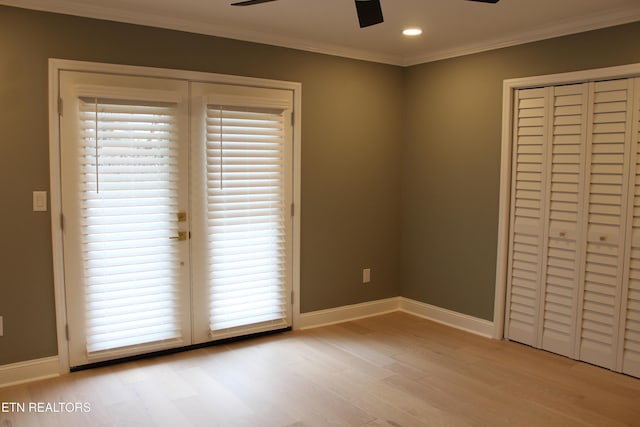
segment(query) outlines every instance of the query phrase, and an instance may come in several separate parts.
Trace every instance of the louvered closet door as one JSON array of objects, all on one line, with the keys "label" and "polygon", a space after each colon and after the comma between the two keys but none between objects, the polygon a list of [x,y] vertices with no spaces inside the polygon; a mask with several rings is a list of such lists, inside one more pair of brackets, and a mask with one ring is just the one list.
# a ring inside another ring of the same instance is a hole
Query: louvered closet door
[{"label": "louvered closet door", "polygon": [[620,369],[625,373],[640,377],[640,79],[634,79],[634,85],[635,91],[633,109],[635,114],[632,125],[632,152],[631,191],[632,197],[629,203],[629,217],[628,226],[630,230],[630,236],[627,243],[627,263],[625,279],[622,296],[622,307],[621,311],[623,324],[620,330],[620,340],[618,348],[618,361]]},{"label": "louvered closet door", "polygon": [[561,354],[574,357],[576,320],[580,279],[583,210],[585,145],[587,114],[588,84],[580,84],[557,87],[522,90],[517,93],[516,126],[514,156],[514,188],[512,205],[511,280],[509,299],[508,338]]},{"label": "louvered closet door", "polygon": [[292,134],[291,115],[293,103],[292,93],[286,90],[247,88],[230,85],[194,84],[192,88],[193,171],[194,233],[194,337],[198,342],[289,327],[291,323],[291,284],[292,226],[290,211],[292,196]]},{"label": "louvered closet door", "polygon": [[150,79],[83,73],[61,72],[61,96],[64,104],[61,120],[62,197],[64,221],[65,276],[68,316],[70,362],[73,366],[190,344],[189,305],[189,271],[188,242],[176,239],[179,231],[189,229],[185,221],[179,220],[178,213],[187,209],[187,100],[188,88],[184,82],[159,79]]},{"label": "louvered closet door", "polygon": [[511,233],[509,252],[509,267],[506,324],[507,338],[534,346],[538,346],[541,298],[541,284],[543,280],[543,261],[546,253],[544,241],[545,227],[548,171],[545,160],[548,154],[547,134],[548,130],[550,89],[527,89],[517,91],[515,102],[514,149],[512,172]]},{"label": "louvered closet door", "polygon": [[621,305],[621,296],[624,262],[626,208],[630,159],[632,85],[630,80],[611,81],[590,83],[591,108],[587,146],[587,165],[586,200],[587,218],[585,234],[586,238],[586,250],[583,269],[584,281],[579,303],[578,316],[579,321],[578,336],[580,342],[579,359],[615,370]]},{"label": "louvered closet door", "polygon": [[588,88],[587,84],[554,87],[551,108],[552,113],[550,138],[551,152],[547,158],[550,169],[548,189],[548,214],[546,243],[547,247],[544,277],[544,299],[540,310],[542,337],[541,348],[570,357],[575,357],[575,336],[578,296],[581,280],[580,270],[582,255],[582,231],[583,214],[585,145],[587,122]]}]

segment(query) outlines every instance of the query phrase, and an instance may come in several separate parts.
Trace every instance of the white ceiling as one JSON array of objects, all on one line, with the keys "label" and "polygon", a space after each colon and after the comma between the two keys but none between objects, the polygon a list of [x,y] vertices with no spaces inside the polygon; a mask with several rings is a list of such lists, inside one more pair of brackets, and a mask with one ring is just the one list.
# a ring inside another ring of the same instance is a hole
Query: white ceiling
[{"label": "white ceiling", "polygon": [[[502,0],[496,4],[478,3],[462,0],[381,0],[385,22],[368,28],[359,28],[353,0],[283,0],[246,7],[233,7],[229,4],[237,0],[0,0],[0,4],[194,32],[398,65],[411,65],[465,54],[640,20],[640,0]],[[424,35],[412,39],[402,36],[401,30],[410,25],[424,29]]]}]

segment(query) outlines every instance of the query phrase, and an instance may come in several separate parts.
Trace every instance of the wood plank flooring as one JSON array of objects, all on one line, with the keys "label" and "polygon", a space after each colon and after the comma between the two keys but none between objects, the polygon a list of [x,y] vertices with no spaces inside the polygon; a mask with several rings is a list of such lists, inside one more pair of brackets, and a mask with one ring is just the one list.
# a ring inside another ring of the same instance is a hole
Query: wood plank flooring
[{"label": "wood plank flooring", "polygon": [[[593,426],[640,426],[640,380],[521,345],[481,338],[400,312],[311,330],[291,332],[65,375],[59,378],[0,389],[0,427],[45,426],[252,426],[368,426],[372,427],[447,426],[459,427],[542,426],[546,427]],[[86,405],[79,410],[70,411],[66,403]],[[10,406],[23,403],[25,411]],[[42,403],[30,411],[28,404]]]}]

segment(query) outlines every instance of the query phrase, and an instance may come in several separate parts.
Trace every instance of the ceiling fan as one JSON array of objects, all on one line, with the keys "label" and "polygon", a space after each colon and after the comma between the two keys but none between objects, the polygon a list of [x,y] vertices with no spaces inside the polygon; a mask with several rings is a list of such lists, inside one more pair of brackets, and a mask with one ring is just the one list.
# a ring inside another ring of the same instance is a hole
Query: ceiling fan
[{"label": "ceiling fan", "polygon": [[[362,28],[381,23],[384,21],[381,7],[380,0],[354,0],[356,8],[360,26]],[[246,0],[230,4],[233,6],[246,6],[275,1],[277,0]],[[471,1],[496,4],[500,0],[467,0]]]}]

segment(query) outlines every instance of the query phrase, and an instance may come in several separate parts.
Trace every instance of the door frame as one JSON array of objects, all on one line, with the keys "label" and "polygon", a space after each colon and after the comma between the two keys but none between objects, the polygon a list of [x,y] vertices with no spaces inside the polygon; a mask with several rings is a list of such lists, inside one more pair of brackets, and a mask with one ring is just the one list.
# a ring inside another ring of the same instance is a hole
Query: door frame
[{"label": "door frame", "polygon": [[293,203],[295,207],[295,213],[292,218],[293,233],[292,276],[292,325],[294,329],[299,324],[300,310],[300,242],[301,220],[301,124],[302,89],[301,83],[257,78],[180,70],[79,61],[51,58],[48,63],[49,105],[49,153],[51,218],[54,286],[59,371],[61,374],[70,372],[67,323],[67,310],[65,294],[64,255],[63,237],[60,135],[59,110],[65,107],[60,104],[59,79],[60,71],[78,71],[185,80],[203,82],[289,90],[293,93],[293,109],[295,116],[293,124]]},{"label": "door frame", "polygon": [[512,170],[512,156],[515,91],[519,89],[533,88],[546,86],[581,83],[604,80],[640,77],[640,63],[626,65],[572,72],[520,78],[503,80],[503,87],[500,180],[497,253],[494,307],[494,328],[493,339],[505,339],[505,325],[506,305],[510,222]]}]

